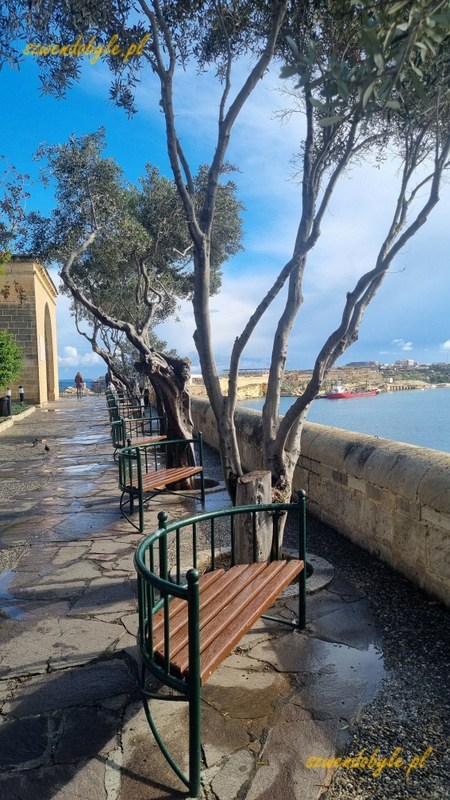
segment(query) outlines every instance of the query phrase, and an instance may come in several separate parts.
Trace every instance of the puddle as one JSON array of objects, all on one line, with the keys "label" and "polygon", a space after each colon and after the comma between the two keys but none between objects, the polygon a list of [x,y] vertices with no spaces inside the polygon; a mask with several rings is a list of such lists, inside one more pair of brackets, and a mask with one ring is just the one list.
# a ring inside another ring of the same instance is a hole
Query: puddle
[{"label": "puddle", "polygon": [[80,474],[92,473],[96,472],[101,471],[111,466],[110,464],[105,464],[98,463],[94,464],[79,464],[61,468],[63,469],[61,470],[66,473],[75,475]]},{"label": "puddle", "polygon": [[4,616],[10,618],[19,618],[23,616],[23,612],[14,606],[8,604],[14,601],[14,597],[9,590],[10,585],[15,574],[12,570],[6,568],[0,575],[0,616]]},{"label": "puddle", "polygon": [[93,435],[88,435],[69,437],[59,437],[55,440],[60,444],[66,445],[67,444],[86,445],[86,446],[99,443],[104,443],[111,440],[109,434],[91,434]]},{"label": "puddle", "polygon": [[95,485],[92,481],[87,483],[74,485],[73,487],[65,487],[64,491],[67,497],[77,497],[81,493],[86,493],[94,489]]},{"label": "puddle", "polygon": [[11,598],[11,595],[9,591],[9,586],[14,575],[13,571],[9,569],[5,569],[0,575],[0,600],[2,599]]}]

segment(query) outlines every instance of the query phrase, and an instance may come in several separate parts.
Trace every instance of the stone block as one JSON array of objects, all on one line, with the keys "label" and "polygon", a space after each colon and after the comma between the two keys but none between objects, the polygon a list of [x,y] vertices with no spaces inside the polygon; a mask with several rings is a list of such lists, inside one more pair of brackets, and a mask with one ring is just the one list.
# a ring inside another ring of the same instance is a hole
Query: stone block
[{"label": "stone block", "polygon": [[355,477],[351,475],[348,475],[348,480],[347,482],[348,488],[366,494],[367,492],[367,485],[365,481]]},{"label": "stone block", "polygon": [[444,581],[449,588],[450,586],[450,537],[446,531],[439,531],[435,529],[430,531],[430,535],[427,537],[426,548],[426,560],[428,569],[431,574]]},{"label": "stone block", "polygon": [[429,507],[425,506],[422,508],[421,519],[425,522],[427,522],[434,527],[439,528],[443,531],[450,533],[450,514],[441,512]]}]

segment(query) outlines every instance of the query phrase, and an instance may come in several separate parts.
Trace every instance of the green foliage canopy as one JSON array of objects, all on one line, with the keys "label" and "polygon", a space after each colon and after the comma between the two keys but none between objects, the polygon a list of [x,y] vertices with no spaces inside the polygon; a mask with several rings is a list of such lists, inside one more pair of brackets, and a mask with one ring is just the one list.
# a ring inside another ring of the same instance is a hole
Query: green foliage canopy
[{"label": "green foliage canopy", "polygon": [[0,390],[5,389],[14,381],[18,378],[23,364],[23,358],[21,349],[17,344],[12,334],[6,331],[0,331]]},{"label": "green foliage canopy", "polygon": [[[106,145],[104,129],[72,139],[61,145],[40,147],[36,157],[46,162],[42,178],[55,181],[56,208],[48,219],[32,212],[29,216],[29,249],[47,261],[54,260],[63,264],[93,230],[97,235],[89,247],[76,261],[72,269],[74,279],[93,304],[112,317],[130,322],[140,331],[165,319],[176,310],[177,299],[191,296],[193,289],[193,255],[186,218],[174,182],[162,176],[156,168],[148,164],[139,188],[126,182],[119,166],[111,159],[103,156]],[[242,207],[236,197],[235,186],[230,180],[219,186],[217,209],[212,239],[212,271],[211,294],[220,288],[220,270],[225,260],[240,249],[241,229],[240,211]],[[195,179],[196,198],[201,205],[206,179],[206,170],[202,167]]]}]

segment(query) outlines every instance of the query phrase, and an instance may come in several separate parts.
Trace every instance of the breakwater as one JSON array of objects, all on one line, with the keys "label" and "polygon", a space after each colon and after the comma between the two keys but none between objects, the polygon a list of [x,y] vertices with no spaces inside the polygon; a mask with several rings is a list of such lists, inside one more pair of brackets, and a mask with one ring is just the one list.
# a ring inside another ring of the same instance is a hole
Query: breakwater
[{"label": "breakwater", "polygon": [[[294,476],[294,490],[303,489],[307,492],[310,512],[364,548],[380,558],[426,591],[450,605],[450,454],[312,423],[306,423],[302,436],[302,452]],[[241,442],[245,470],[263,468],[261,413],[240,408],[235,415],[238,435]],[[203,432],[206,441],[214,447],[218,444],[215,421],[208,401],[193,398],[192,410],[195,427]]]}]

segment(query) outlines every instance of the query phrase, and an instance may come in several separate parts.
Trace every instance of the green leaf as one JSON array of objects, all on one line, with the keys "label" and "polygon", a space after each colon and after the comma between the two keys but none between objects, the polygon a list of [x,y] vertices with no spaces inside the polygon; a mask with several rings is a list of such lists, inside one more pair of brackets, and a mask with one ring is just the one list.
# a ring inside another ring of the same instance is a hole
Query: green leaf
[{"label": "green leaf", "polygon": [[366,107],[369,100],[374,91],[376,83],[374,80],[373,82],[368,85],[363,94],[362,101],[362,105],[364,109]]},{"label": "green leaf", "polygon": [[450,23],[450,11],[448,12],[440,13],[432,15],[432,19],[439,24],[443,24],[445,25]]},{"label": "green leaf", "polygon": [[319,120],[319,126],[323,128],[331,126],[339,123],[343,121],[345,117],[342,115],[336,115],[334,116],[326,117]]},{"label": "green leaf", "polygon": [[387,100],[385,104],[385,106],[392,109],[396,109],[396,110],[401,108],[401,103],[397,100]]},{"label": "green leaf", "polygon": [[327,104],[323,103],[315,98],[311,98],[310,103],[314,108],[324,110],[324,111],[328,109],[329,108],[329,104]]},{"label": "green leaf", "polygon": [[384,59],[381,53],[376,53],[374,56],[374,61],[378,69],[381,71],[384,69],[385,64]]},{"label": "green leaf", "polygon": [[416,75],[422,78],[423,77],[423,73],[421,69],[415,65],[413,61],[411,59],[409,63],[411,68]]},{"label": "green leaf", "polygon": [[280,72],[280,78],[285,79],[286,79],[299,74],[299,70],[298,67],[294,66],[284,65],[286,66],[283,66]]},{"label": "green leaf", "polygon": [[411,82],[416,92],[422,101],[427,102],[428,97],[426,92],[422,84],[418,79],[415,73],[411,71],[410,76]]},{"label": "green leaf", "polygon": [[388,15],[392,16],[407,5],[409,4],[410,0],[401,0],[398,2],[393,4],[388,8],[386,10]]},{"label": "green leaf", "polygon": [[286,36],[286,40],[290,48],[296,56],[300,55],[298,46],[296,41],[290,36]]}]

